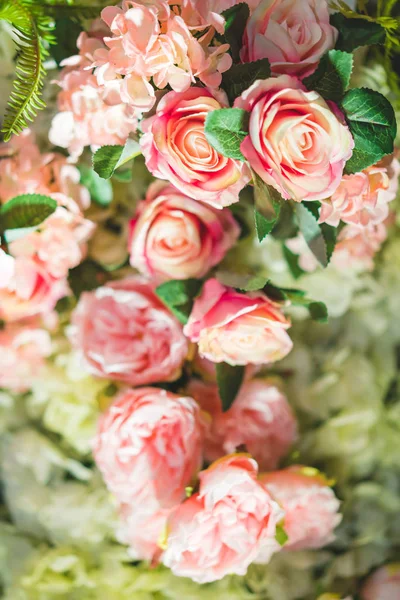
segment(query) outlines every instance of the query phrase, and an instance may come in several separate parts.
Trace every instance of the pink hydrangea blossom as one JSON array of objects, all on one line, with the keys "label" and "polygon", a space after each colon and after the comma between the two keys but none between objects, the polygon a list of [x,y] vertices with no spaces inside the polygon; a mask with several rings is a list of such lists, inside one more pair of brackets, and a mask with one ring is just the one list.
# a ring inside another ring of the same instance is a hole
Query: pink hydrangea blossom
[{"label": "pink hydrangea blossom", "polygon": [[[170,508],[182,501],[185,496],[185,490],[201,466],[205,426],[199,406],[192,398],[176,395],[161,389],[145,387],[122,392],[100,419],[94,446],[95,459],[108,487],[120,502],[128,504],[133,511],[138,510],[143,514],[156,505],[161,508]],[[132,513],[131,520],[137,518]]]},{"label": "pink hydrangea blossom", "polygon": [[245,455],[232,455],[222,459],[200,474],[200,489],[173,511],[168,522],[168,534],[167,545],[163,558],[164,564],[169,567],[175,575],[189,577],[200,584],[221,579],[228,574],[244,575],[249,565],[263,552],[264,562],[268,561],[273,553],[281,549],[275,538],[277,525],[282,520],[284,513],[262,485],[257,480],[257,463]]},{"label": "pink hydrangea blossom", "polygon": [[400,597],[400,563],[392,563],[384,566],[377,570],[368,578],[361,591],[361,600],[395,600]]},{"label": "pink hydrangea blossom", "polygon": [[263,379],[255,379],[245,382],[242,386],[238,395],[232,405],[226,412],[222,412],[222,407],[217,386],[211,383],[205,383],[197,379],[192,379],[187,388],[188,394],[197,400],[202,409],[210,415],[212,419],[211,426],[207,433],[205,448],[205,457],[210,462],[244,447],[258,462],[260,470],[275,469],[279,461],[289,450],[297,436],[297,426],[295,418],[286,398],[273,380]]},{"label": "pink hydrangea blossom", "polygon": [[[206,27],[211,26],[219,33],[223,35],[225,28],[225,20],[222,13],[228,9],[240,3],[241,0],[181,0],[181,13],[182,17],[190,28],[202,30]],[[259,0],[247,0],[246,3],[252,11],[257,7]]]},{"label": "pink hydrangea blossom", "polygon": [[110,283],[93,291],[82,294],[77,307],[73,312],[71,320],[70,337],[75,347],[82,353],[87,369],[96,376],[113,379],[132,385],[147,385],[152,383],[177,379],[188,351],[188,345],[179,323],[156,296],[150,283],[141,277],[134,276]]},{"label": "pink hydrangea blossom", "polygon": [[347,225],[340,231],[332,258],[332,264],[344,271],[353,268],[357,270],[372,270],[374,266],[374,257],[380,249],[387,238],[387,227],[385,223],[380,223],[377,225],[369,225],[368,227],[361,229],[357,226]]},{"label": "pink hydrangea blossom", "polygon": [[272,496],[282,507],[285,512],[284,528],[288,536],[288,540],[284,546],[284,550],[293,550],[319,548],[331,542],[334,538],[333,532],[335,528],[341,521],[341,516],[339,512],[340,503],[324,477],[314,469],[300,466],[294,466],[283,470],[269,473],[261,477],[261,481]]},{"label": "pink hydrangea blossom", "polygon": [[158,182],[149,187],[146,200],[139,204],[136,217],[131,223],[131,232],[129,246],[131,265],[135,267],[144,275],[153,277],[157,280],[197,278],[203,277],[212,267],[219,263],[238,238],[240,229],[228,208],[219,210],[196,201],[186,196],[173,186],[162,182]]},{"label": "pink hydrangea blossom", "polygon": [[252,62],[268,57],[273,74],[287,74],[303,78],[314,72],[321,57],[329,50],[334,48],[338,35],[337,30],[330,24],[328,2],[324,0],[261,0],[248,21],[244,34],[241,58],[243,62]]},{"label": "pink hydrangea blossom", "polygon": [[290,327],[290,323],[283,314],[280,305],[272,301],[262,292],[241,293],[223,285],[216,279],[209,279],[205,284],[200,295],[195,301],[193,309],[188,322],[183,331],[191,341],[198,343],[200,354],[213,362],[226,362],[232,365],[261,364],[270,363],[279,360],[288,354],[292,347],[292,342],[286,330]]}]

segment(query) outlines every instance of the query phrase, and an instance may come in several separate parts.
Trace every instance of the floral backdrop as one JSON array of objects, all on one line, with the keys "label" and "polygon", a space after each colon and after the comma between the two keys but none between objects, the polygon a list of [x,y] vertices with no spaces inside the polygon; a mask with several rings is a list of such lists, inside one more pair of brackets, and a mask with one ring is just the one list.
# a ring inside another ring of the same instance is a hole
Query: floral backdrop
[{"label": "floral backdrop", "polygon": [[5,600],[198,600],[395,600],[400,597],[400,273],[399,137],[396,129],[400,116],[399,49],[400,9],[392,0],[351,4],[321,0],[125,0],[121,2],[5,0],[0,3],[0,57],[2,138],[0,156],[0,589]]}]

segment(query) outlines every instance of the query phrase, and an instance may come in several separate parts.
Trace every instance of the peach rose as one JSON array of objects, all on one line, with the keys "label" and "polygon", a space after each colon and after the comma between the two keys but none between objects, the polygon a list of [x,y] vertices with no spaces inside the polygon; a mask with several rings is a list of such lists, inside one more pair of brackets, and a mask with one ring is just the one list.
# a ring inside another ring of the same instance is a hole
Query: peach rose
[{"label": "peach rose", "polygon": [[249,20],[245,30],[241,55],[242,61],[246,63],[268,58],[273,74],[287,74],[303,78],[314,72],[322,55],[335,46],[338,34],[337,30],[329,23],[329,15],[328,4],[326,0],[261,0]]},{"label": "peach rose", "polygon": [[0,289],[0,319],[10,322],[41,314],[47,313],[53,309],[57,303],[59,299],[68,294],[69,290],[66,279],[56,279],[51,276],[40,261],[34,258],[22,256],[14,259],[13,270],[13,275],[7,286]]},{"label": "peach rose", "polygon": [[184,333],[193,342],[198,342],[200,355],[214,362],[226,362],[232,365],[261,364],[270,363],[279,360],[288,354],[292,347],[292,342],[286,331],[290,326],[289,320],[283,315],[280,305],[272,301],[262,292],[241,293],[223,285],[217,279],[209,279],[205,284],[200,295],[195,301],[189,320],[184,329]]},{"label": "peach rose", "polygon": [[157,182],[150,187],[146,199],[139,205],[137,215],[131,223],[131,234],[129,244],[130,258],[131,265],[139,270],[144,275],[156,278],[157,280],[197,278],[203,277],[211,268],[220,262],[239,237],[240,230],[229,209],[218,210],[187,197],[174,187],[163,182]]},{"label": "peach rose", "polygon": [[284,528],[288,536],[288,540],[284,546],[285,550],[295,550],[315,548],[319,548],[328,544],[334,539],[333,531],[342,519],[339,511],[340,503],[324,477],[315,470],[300,466],[295,466],[282,470],[266,474],[261,477],[261,481],[272,496],[282,507],[285,512]]},{"label": "peach rose", "polygon": [[200,473],[200,490],[173,511],[168,522],[168,539],[163,561],[178,576],[188,577],[201,584],[221,579],[228,574],[245,575],[248,567],[259,554],[262,548],[266,560],[281,548],[275,538],[277,524],[282,520],[284,513],[263,487],[257,480],[257,463],[245,455],[232,455],[215,463],[208,469]]},{"label": "peach rose", "polygon": [[383,566],[372,574],[367,580],[362,590],[361,595],[361,600],[395,600],[400,597],[400,563],[394,563]]},{"label": "peach rose", "polygon": [[179,377],[182,364],[187,354],[188,346],[179,323],[169,312],[153,292],[153,287],[142,277],[131,277],[110,283],[93,291],[82,294],[77,307],[72,314],[70,336],[75,347],[82,352],[88,370],[96,376],[113,379],[137,386],[164,381],[171,381]]},{"label": "peach rose", "polygon": [[94,454],[96,462],[108,487],[120,502],[127,503],[134,510],[146,511],[156,505],[163,508],[169,508],[180,502],[185,496],[185,489],[196,474],[202,463],[202,448],[205,425],[198,405],[192,398],[179,396],[158,388],[139,388],[122,392],[107,411],[100,418],[94,446]]},{"label": "peach rose", "polygon": [[[181,5],[181,13],[182,17],[190,28],[202,30],[206,27],[211,26],[220,34],[224,34],[225,24],[225,20],[221,13],[240,3],[242,0],[182,0]],[[259,0],[245,0],[251,10],[253,10],[257,7]]]},{"label": "peach rose", "polygon": [[235,101],[235,107],[250,111],[249,135],[244,139],[241,145],[242,152],[256,173],[268,184],[276,188],[285,199],[302,200],[320,200],[331,196],[337,189],[341,181],[345,163],[351,156],[354,142],[341,114],[333,104],[328,105],[317,92],[306,90],[299,80],[285,75],[274,78],[256,82]]},{"label": "peach rose", "polygon": [[228,411],[223,412],[217,386],[194,379],[187,386],[187,391],[200,405],[203,410],[211,415],[212,421],[211,426],[207,433],[205,448],[205,457],[210,462],[244,447],[255,459],[262,470],[275,469],[279,461],[289,450],[297,436],[297,424],[293,413],[285,397],[272,380],[264,379],[254,379],[243,384],[237,397]]},{"label": "peach rose", "polygon": [[216,152],[207,141],[204,132],[204,124],[207,114],[222,107],[210,92],[203,88],[193,87],[183,93],[171,92],[165,95],[158,105],[155,115],[143,121],[142,125],[144,134],[141,140],[141,145],[148,169],[156,177],[167,180],[189,197],[205,202],[219,208],[237,202],[240,190],[245,186],[249,179],[245,165],[239,161],[224,157]]}]

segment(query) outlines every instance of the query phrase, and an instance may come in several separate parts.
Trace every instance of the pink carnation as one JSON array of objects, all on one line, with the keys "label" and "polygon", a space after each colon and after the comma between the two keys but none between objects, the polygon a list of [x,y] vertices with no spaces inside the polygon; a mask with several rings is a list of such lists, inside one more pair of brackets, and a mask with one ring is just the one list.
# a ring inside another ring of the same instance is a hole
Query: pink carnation
[{"label": "pink carnation", "polygon": [[271,363],[281,359],[289,353],[292,347],[292,342],[286,331],[290,327],[290,323],[283,314],[280,305],[272,301],[262,292],[241,293],[223,285],[215,279],[209,279],[205,284],[200,296],[196,299],[189,320],[184,329],[184,333],[191,341],[199,343],[199,353],[213,362],[226,362],[232,365],[259,364]]},{"label": "pink carnation", "polygon": [[57,82],[61,89],[58,95],[58,107],[60,112],[54,117],[49,134],[50,142],[57,146],[67,148],[74,157],[80,156],[85,146],[123,145],[131,132],[135,132],[137,128],[137,116],[134,110],[122,102],[120,97],[118,83],[107,87],[99,86],[96,78],[88,68],[93,60],[93,53],[97,50],[105,47],[101,41],[82,32],[78,39],[79,55],[68,59],[61,63],[64,67]]},{"label": "pink carnation", "polygon": [[170,279],[202,278],[212,267],[219,263],[238,238],[240,230],[229,209],[219,210],[196,201],[186,196],[174,187],[163,182],[157,182],[150,187],[146,199],[139,205],[136,217],[132,222],[129,246],[131,265],[137,268],[141,273],[155,278],[159,281]]},{"label": "pink carnation", "polygon": [[96,376],[113,379],[132,385],[144,385],[164,381],[171,381],[178,378],[188,350],[188,346],[179,323],[169,312],[156,296],[151,285],[140,277],[131,277],[110,283],[93,291],[82,294],[77,307],[72,314],[70,336],[73,343],[82,353],[88,370]]},{"label": "pink carnation", "polygon": [[231,60],[227,52],[229,45],[209,47],[210,38],[207,34],[198,40],[192,35],[185,22],[180,16],[168,10],[165,3],[157,2],[137,3],[130,0],[124,0],[121,7],[108,7],[103,10],[102,17],[111,30],[112,36],[103,39],[109,49],[98,49],[94,54],[95,74],[100,85],[109,86],[112,81],[118,81],[122,100],[140,111],[148,111],[155,104],[155,93],[150,81],[152,79],[156,87],[163,89],[169,85],[174,91],[181,92],[186,91],[198,78],[203,84],[217,88],[221,81],[221,73],[230,68]]},{"label": "pink carnation", "polygon": [[362,590],[361,595],[361,600],[397,600],[400,596],[400,562],[383,566],[372,574],[367,580]]},{"label": "pink carnation", "polygon": [[94,447],[95,459],[108,487],[115,495],[120,502],[127,503],[133,511],[137,510],[144,514],[148,510],[153,510],[155,503],[158,507],[169,508],[180,502],[185,496],[185,489],[196,474],[202,463],[202,447],[205,427],[199,407],[192,398],[176,395],[157,388],[139,388],[121,393],[100,419]]},{"label": "pink carnation", "polygon": [[167,546],[163,559],[164,564],[169,567],[175,575],[189,577],[200,584],[221,579],[228,574],[244,575],[248,567],[262,551],[265,563],[280,547],[275,538],[277,526],[285,514],[257,480],[257,463],[245,455],[232,455],[215,463],[208,469],[200,473],[200,490],[173,511],[168,523],[168,535]]},{"label": "pink carnation", "polygon": [[321,57],[329,50],[334,48],[338,34],[337,30],[330,24],[328,4],[326,0],[261,0],[248,21],[245,31],[241,56],[242,62],[252,62],[268,57],[273,74],[287,74],[303,78],[314,72]]},{"label": "pink carnation", "polygon": [[223,412],[217,386],[209,383],[204,383],[199,380],[193,379],[189,384],[187,391],[200,405],[203,410],[211,415],[212,421],[211,426],[207,433],[205,448],[205,457],[210,462],[244,447],[255,459],[262,470],[275,469],[279,461],[289,450],[297,436],[297,426],[295,418],[286,398],[272,380],[264,379],[254,379],[243,384],[237,397],[228,411]]},{"label": "pink carnation", "polygon": [[31,386],[33,380],[38,374],[40,368],[44,362],[44,358],[50,355],[51,351],[51,340],[48,332],[40,328],[33,322],[29,322],[16,325],[8,325],[0,330],[0,354],[1,358],[0,381],[0,388],[8,388],[15,392],[19,393],[27,391]]},{"label": "pink carnation", "polygon": [[141,145],[148,169],[155,176],[169,181],[183,193],[190,197],[207,203],[219,208],[237,202],[240,190],[245,186],[249,179],[245,166],[241,162],[219,155],[208,142],[204,133],[204,125],[207,114],[222,107],[210,92],[203,88],[194,87],[181,94],[171,92],[165,95],[157,106],[156,114],[143,122],[144,135],[141,140]]},{"label": "pink carnation", "polygon": [[351,157],[354,144],[353,139],[343,117],[334,104],[329,104],[316,92],[307,90],[298,79],[284,75],[266,80],[258,80],[235,101],[235,107],[250,111],[249,134],[241,143],[241,150],[253,170],[268,184],[276,188],[284,198],[299,201],[322,200],[332,195],[340,184],[346,161]]},{"label": "pink carnation", "polygon": [[324,477],[315,470],[300,466],[294,466],[283,470],[269,473],[262,476],[261,481],[272,496],[282,507],[285,512],[284,528],[288,536],[288,540],[284,546],[285,550],[295,550],[315,548],[319,548],[328,544],[334,539],[333,531],[342,519],[339,511],[340,503]]}]

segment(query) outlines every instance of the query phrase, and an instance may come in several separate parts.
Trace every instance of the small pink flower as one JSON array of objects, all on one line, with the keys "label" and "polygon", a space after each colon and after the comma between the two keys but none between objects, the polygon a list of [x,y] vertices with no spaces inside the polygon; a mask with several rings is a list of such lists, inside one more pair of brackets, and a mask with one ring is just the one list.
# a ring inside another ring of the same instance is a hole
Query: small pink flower
[{"label": "small pink flower", "polygon": [[[218,33],[223,34],[225,29],[225,20],[222,14],[224,11],[240,3],[241,0],[182,0],[181,5],[181,13],[182,17],[190,28],[202,30],[208,26],[213,26]],[[247,0],[250,9],[253,10],[257,7],[259,0]]]},{"label": "small pink flower", "polygon": [[33,379],[37,376],[44,361],[43,359],[51,354],[51,340],[48,332],[40,328],[33,321],[16,325],[14,324],[8,325],[0,330],[0,352],[1,358],[0,381],[0,388],[7,388],[15,392],[19,393],[27,391],[31,386]]},{"label": "small pink flower", "polygon": [[395,563],[391,564],[388,564],[374,572],[367,580],[362,590],[361,595],[361,600],[395,600],[400,597],[400,563]]},{"label": "small pink flower", "polygon": [[280,547],[275,538],[277,525],[282,520],[284,513],[261,484],[257,480],[257,463],[245,455],[232,455],[215,463],[208,469],[200,473],[200,490],[173,511],[168,522],[168,535],[167,546],[163,559],[164,564],[169,567],[176,576],[189,577],[200,584],[222,579],[227,574],[245,575],[248,567],[262,551],[266,562]]},{"label": "small pink flower", "polygon": [[139,510],[143,514],[157,505],[162,508],[170,508],[179,503],[185,496],[185,490],[201,466],[202,460],[202,448],[205,426],[199,407],[192,398],[176,395],[157,388],[139,388],[121,393],[100,419],[94,447],[95,459],[108,487],[120,502],[129,504],[132,510]]},{"label": "small pink flower", "polygon": [[131,225],[131,233],[129,248],[132,266],[137,268],[143,275],[147,275],[161,281],[168,279],[202,278],[212,267],[219,263],[238,238],[240,230],[229,209],[218,210],[187,197],[174,187],[163,182],[158,182],[150,186],[146,200],[139,205],[137,214]]},{"label": "small pink flower", "polygon": [[297,424],[292,411],[285,397],[272,380],[262,379],[254,379],[243,384],[237,397],[229,410],[223,413],[217,386],[209,383],[204,383],[199,380],[193,379],[189,384],[187,391],[200,405],[203,410],[211,415],[212,421],[211,426],[207,433],[205,448],[205,457],[210,462],[244,447],[255,459],[262,470],[275,469],[279,461],[289,450],[297,436]]},{"label": "small pink flower", "polygon": [[220,109],[221,105],[207,89],[197,87],[193,87],[183,93],[171,92],[165,95],[157,106],[156,114],[143,122],[144,135],[141,140],[141,145],[148,169],[155,176],[169,181],[183,193],[190,197],[207,203],[219,208],[226,206],[238,201],[239,192],[245,186],[249,179],[244,163],[221,156],[209,145],[204,133],[204,125],[207,114],[214,110]]},{"label": "small pink flower", "polygon": [[374,266],[374,257],[380,249],[387,237],[387,228],[385,223],[381,223],[377,225],[370,225],[362,229],[356,226],[351,225],[347,225],[340,231],[332,258],[332,264],[341,270],[345,271],[350,268],[354,268],[358,270],[372,270]]},{"label": "small pink flower", "polygon": [[215,279],[209,279],[205,284],[200,296],[196,299],[189,320],[184,329],[184,333],[191,341],[199,343],[199,353],[213,362],[226,362],[232,365],[261,364],[270,363],[279,360],[288,354],[292,347],[292,342],[286,331],[290,327],[290,323],[282,313],[280,305],[272,301],[262,292],[246,293],[241,293],[223,285]]},{"label": "small pink flower", "polygon": [[345,163],[351,156],[354,142],[341,114],[333,104],[328,105],[317,92],[306,90],[299,80],[285,75],[275,78],[257,81],[235,101],[235,107],[250,111],[249,135],[245,138],[241,145],[242,152],[256,173],[268,184],[276,188],[285,199],[301,200],[322,200],[332,195],[340,184]]},{"label": "small pink flower", "polygon": [[285,550],[295,550],[315,548],[319,548],[328,544],[334,539],[333,531],[342,519],[339,511],[340,503],[324,477],[313,469],[300,466],[294,466],[283,470],[269,473],[261,477],[261,481],[272,496],[282,507],[285,512],[284,528],[288,536],[288,540],[284,546]]},{"label": "small pink flower", "polygon": [[328,4],[325,0],[261,0],[248,21],[245,31],[241,56],[243,62],[253,62],[267,57],[270,62],[273,74],[287,74],[303,78],[314,72],[322,55],[335,46],[338,34],[337,30],[330,24]]},{"label": "small pink flower", "polygon": [[91,292],[82,294],[77,307],[72,314],[70,336],[73,343],[82,353],[88,370],[96,376],[113,379],[132,385],[146,385],[157,382],[174,380],[178,378],[188,350],[188,346],[180,325],[156,296],[151,285],[140,277],[132,277],[110,283]]},{"label": "small pink flower", "polygon": [[143,560],[152,561],[157,560],[161,553],[160,543],[165,534],[168,518],[171,512],[171,508],[160,508],[157,502],[151,502],[146,498],[145,502],[139,504],[123,505],[120,511],[121,523],[117,531],[117,538],[119,542],[128,545],[128,553],[133,560]]}]

